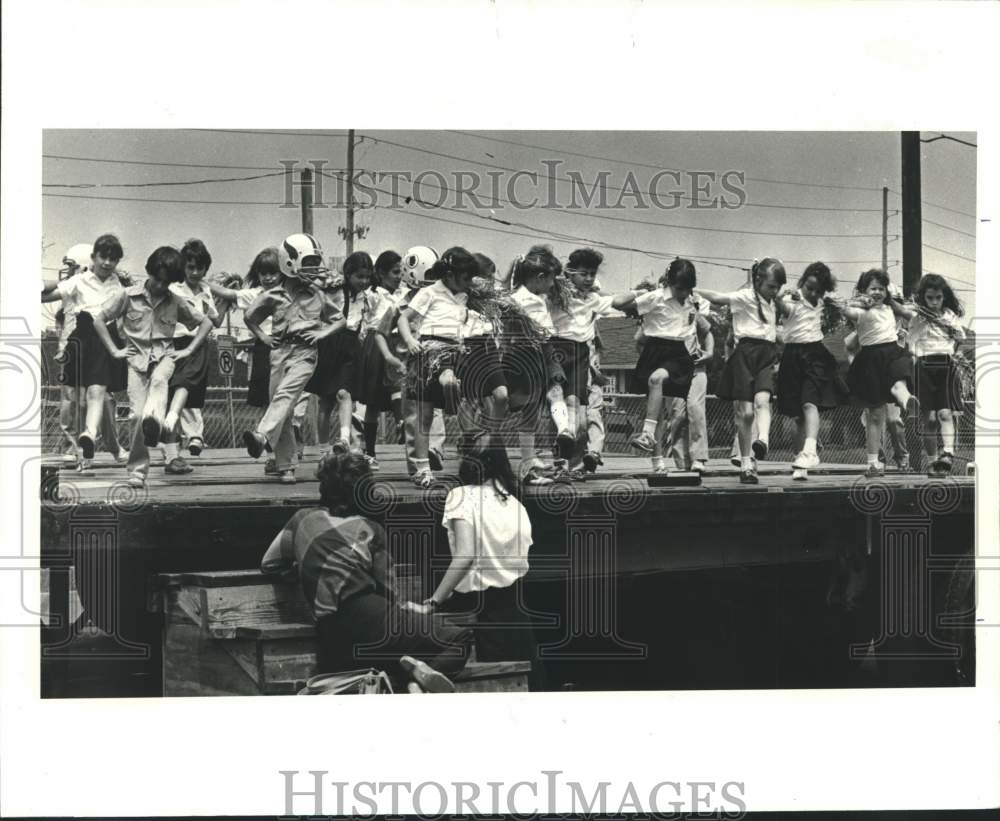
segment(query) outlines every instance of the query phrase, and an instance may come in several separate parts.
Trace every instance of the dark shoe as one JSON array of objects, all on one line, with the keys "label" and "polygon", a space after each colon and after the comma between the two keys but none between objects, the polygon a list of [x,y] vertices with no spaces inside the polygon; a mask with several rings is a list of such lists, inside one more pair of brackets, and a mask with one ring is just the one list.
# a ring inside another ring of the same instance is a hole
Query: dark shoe
[{"label": "dark shoe", "polygon": [[881,463],[868,465],[864,476],[869,479],[880,478],[884,477],[885,466]]},{"label": "dark shoe", "polygon": [[424,662],[409,656],[402,656],[399,662],[401,668],[427,693],[455,693],[455,686],[447,676],[434,669]]},{"label": "dark shoe", "polygon": [[768,453],[768,444],[762,440],[758,439],[753,442],[751,447],[755,458],[759,460],[764,460]]},{"label": "dark shoe", "polygon": [[731,465],[739,470],[741,468],[742,464],[741,458],[738,456],[731,456],[730,461]]},{"label": "dark shoe", "polygon": [[164,469],[166,474],[177,475],[182,475],[191,473],[193,469],[183,458],[178,456],[167,463]]},{"label": "dark shoe", "polygon": [[251,431],[244,431],[243,436],[243,441],[249,455],[255,459],[259,458],[262,454],[267,443],[265,437],[261,434]]},{"label": "dark shoe", "polygon": [[589,451],[582,456],[583,465],[585,470],[590,473],[596,473],[598,466],[603,465],[603,460],[601,454]]},{"label": "dark shoe", "polygon": [[193,438],[189,443],[188,449],[191,456],[195,457],[200,456],[203,446],[203,441],[199,438]]},{"label": "dark shoe", "polygon": [[78,437],[78,443],[84,459],[93,459],[95,454],[95,442],[88,434],[84,433]]},{"label": "dark shoe", "polygon": [[752,470],[743,470],[740,475],[740,484],[759,484],[759,479],[757,473]]},{"label": "dark shoe", "polygon": [[431,470],[436,471],[443,471],[443,455],[438,449],[430,449],[428,452],[428,459]]},{"label": "dark shoe", "polygon": [[919,419],[919,403],[916,397],[911,395],[903,410],[903,414],[904,418],[915,420]]},{"label": "dark shoe", "polygon": [[159,443],[161,435],[161,425],[160,421],[150,416],[143,417],[141,424],[144,442],[147,448],[151,448],[156,447]]},{"label": "dark shoe", "polygon": [[931,463],[930,469],[932,473],[940,475],[946,475],[951,473],[953,466],[953,454],[945,452]]},{"label": "dark shoe", "polygon": [[277,468],[275,459],[271,458],[271,459],[266,460],[264,468],[264,475],[279,475],[280,473]]}]

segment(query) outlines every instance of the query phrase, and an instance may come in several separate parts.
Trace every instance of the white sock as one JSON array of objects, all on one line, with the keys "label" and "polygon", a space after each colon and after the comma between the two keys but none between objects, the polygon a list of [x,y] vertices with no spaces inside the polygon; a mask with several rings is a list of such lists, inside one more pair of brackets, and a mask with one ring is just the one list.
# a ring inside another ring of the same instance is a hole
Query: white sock
[{"label": "white sock", "polygon": [[340,438],[346,442],[350,443],[351,439],[351,425],[341,427],[340,433]]},{"label": "white sock", "polygon": [[752,457],[748,456],[741,456],[741,466],[742,470],[751,470],[753,466]]},{"label": "white sock", "polygon": [[424,459],[414,458],[413,461],[417,473],[426,472],[431,472],[430,470],[429,459]]},{"label": "white sock", "polygon": [[867,463],[870,465],[878,465],[878,453],[867,453]]},{"label": "white sock", "polygon": [[178,443],[176,442],[169,443],[164,443],[163,446],[164,458],[168,462],[179,456]]},{"label": "white sock", "polygon": [[665,467],[665,459],[662,455],[660,456],[653,456],[651,459],[653,469],[657,470]]},{"label": "white sock", "polygon": [[817,449],[817,442],[816,438],[806,438],[804,443],[803,452],[809,455],[816,455]]},{"label": "white sock", "polygon": [[564,399],[551,401],[551,416],[558,432],[561,433],[569,429],[569,417],[568,408]]},{"label": "white sock", "polygon": [[643,425],[643,433],[647,433],[651,436],[655,436],[656,429],[658,424],[658,420],[649,418],[645,418]]}]

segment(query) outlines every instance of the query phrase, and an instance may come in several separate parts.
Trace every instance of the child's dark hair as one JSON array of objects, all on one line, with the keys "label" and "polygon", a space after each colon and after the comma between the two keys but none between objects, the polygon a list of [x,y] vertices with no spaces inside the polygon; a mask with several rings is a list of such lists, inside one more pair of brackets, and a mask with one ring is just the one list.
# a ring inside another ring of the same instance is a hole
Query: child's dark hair
[{"label": "child's dark hair", "polygon": [[364,513],[363,501],[369,494],[366,485],[371,482],[372,475],[371,468],[363,454],[355,451],[344,453],[332,453],[323,457],[316,470],[316,474],[320,487],[320,502],[332,515],[342,517]]},{"label": "child's dark hair", "polygon": [[670,285],[688,290],[693,290],[696,286],[697,281],[696,274],[696,269],[693,263],[689,260],[678,257],[671,262],[660,281],[663,284]]},{"label": "child's dark hair", "polygon": [[472,449],[462,457],[459,467],[459,479],[462,485],[478,486],[490,481],[503,496],[514,495],[517,487],[506,449],[498,434],[490,433],[484,438],[480,439]]},{"label": "child's dark hair", "polygon": [[817,261],[808,265],[801,276],[798,282],[798,287],[801,288],[810,277],[815,278],[821,294],[830,293],[836,289],[836,282],[829,268],[825,263]]},{"label": "child's dark hair", "polygon": [[358,271],[365,269],[372,271],[375,266],[369,254],[363,251],[357,251],[348,256],[343,263],[343,274],[345,279]]},{"label": "child's dark hair", "polygon": [[401,262],[402,258],[400,254],[392,250],[386,250],[379,254],[374,263],[371,288],[374,290],[383,284],[383,276],[393,269],[393,267]]},{"label": "child's dark hair", "polygon": [[480,275],[479,263],[473,255],[464,248],[455,246],[446,250],[439,260],[429,269],[426,278],[431,281],[450,276],[457,276],[470,279]]},{"label": "child's dark hair", "polygon": [[597,270],[603,262],[604,258],[601,253],[591,248],[575,249],[568,257],[567,270],[572,269]]},{"label": "child's dark hair", "polygon": [[182,248],[181,251],[185,264],[192,261],[197,269],[207,271],[210,267],[212,262],[212,258],[206,246],[200,239],[192,238],[187,241]]},{"label": "child's dark hair", "polygon": [[254,259],[252,263],[246,278],[246,283],[252,287],[260,287],[261,283],[261,276],[266,273],[280,273],[280,267],[278,249],[274,247],[269,247],[260,251]]},{"label": "child's dark hair", "polygon": [[106,258],[117,262],[123,258],[124,254],[122,246],[118,238],[112,234],[103,234],[96,239],[93,245],[93,256],[102,256]]},{"label": "child's dark hair", "polygon": [[786,273],[782,262],[775,258],[765,258],[753,263],[751,270],[751,279],[757,306],[759,319],[766,325],[767,321],[763,311],[757,286],[772,276],[780,287],[786,283]]},{"label": "child's dark hair", "polygon": [[877,282],[885,288],[888,296],[890,281],[888,274],[883,270],[878,268],[874,268],[866,271],[860,275],[855,289],[858,294],[864,294],[873,281]]},{"label": "child's dark hair", "polygon": [[493,260],[484,254],[477,252],[473,254],[479,266],[479,275],[485,278],[492,279],[497,269]]},{"label": "child's dark hair", "polygon": [[511,266],[510,275],[512,282],[512,287],[518,287],[536,276],[545,275],[550,273],[557,277],[562,271],[562,265],[549,246],[541,245],[535,245],[530,248],[526,256],[515,259]]},{"label": "child's dark hair", "polygon": [[148,257],[145,267],[146,274],[151,278],[158,279],[164,275],[169,283],[178,283],[183,281],[185,276],[185,264],[181,253],[176,249],[170,246],[160,246]]},{"label": "child's dark hair", "polygon": [[945,278],[938,274],[929,273],[922,276],[917,285],[914,294],[914,303],[926,307],[925,295],[927,290],[941,290],[943,297],[943,307],[952,311],[955,315],[960,317],[964,315],[964,307]]}]

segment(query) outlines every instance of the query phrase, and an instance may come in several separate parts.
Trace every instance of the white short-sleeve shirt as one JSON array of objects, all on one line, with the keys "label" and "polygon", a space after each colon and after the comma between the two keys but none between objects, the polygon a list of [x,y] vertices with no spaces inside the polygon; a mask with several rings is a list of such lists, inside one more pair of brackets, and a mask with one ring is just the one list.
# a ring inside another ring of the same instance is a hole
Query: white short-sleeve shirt
[{"label": "white short-sleeve shirt", "polygon": [[784,304],[789,312],[783,319],[783,338],[785,343],[798,344],[805,344],[823,340],[822,323],[824,303],[821,298],[814,307],[799,290],[800,299],[796,301],[789,298],[784,298]]},{"label": "white short-sleeve shirt", "polygon": [[[907,343],[914,355],[919,357],[937,354],[954,354],[956,338],[949,335],[940,326],[918,313],[910,320],[908,328]],[[945,309],[938,319],[954,329],[959,340],[965,339],[965,333],[958,321],[957,315],[949,309]]]},{"label": "white short-sleeve shirt", "polygon": [[[776,341],[776,310],[774,302],[768,302],[763,299],[758,300],[756,293],[753,288],[748,287],[728,294],[732,316],[733,333],[737,342],[745,337],[759,339],[764,339],[772,342]],[[758,305],[764,316],[765,322],[761,322]]]},{"label": "white short-sleeve shirt", "polygon": [[[192,290],[185,280],[178,283],[172,283],[169,287],[171,291],[185,300],[188,305],[213,321],[218,318],[218,312],[211,292],[206,286],[196,293]],[[174,334],[175,338],[195,335],[179,322]]]},{"label": "white short-sleeve shirt", "polygon": [[468,293],[453,293],[441,279],[419,290],[409,302],[408,307],[421,318],[418,332],[420,336],[433,336],[458,340],[462,335],[462,329],[468,318]]},{"label": "white short-sleeve shirt", "polygon": [[[236,307],[245,313],[250,306],[265,289],[261,286],[242,288],[236,291]],[[272,321],[270,315],[260,323],[260,327],[263,332],[270,335],[272,328]]]},{"label": "white short-sleeve shirt", "polygon": [[598,318],[623,316],[622,312],[613,307],[614,296],[599,294],[593,290],[582,296],[570,297],[568,311],[550,302],[550,313],[555,329],[555,335],[561,338],[582,342],[590,342],[596,334],[596,322]]},{"label": "white short-sleeve shirt", "polygon": [[71,321],[75,324],[75,317],[81,310],[94,315],[107,303],[116,297],[124,290],[116,274],[112,274],[102,281],[94,272],[86,272],[59,282],[55,292],[61,297],[67,326]]},{"label": "white short-sleeve shirt", "polygon": [[555,333],[555,327],[550,313],[548,301],[544,295],[532,293],[526,286],[522,285],[511,294],[511,299],[520,306],[528,317],[541,327],[550,333]]},{"label": "white short-sleeve shirt", "polygon": [[682,304],[672,297],[668,289],[660,288],[640,295],[636,300],[636,310],[643,319],[643,332],[645,336],[682,341],[688,344],[690,339],[697,336],[696,320],[699,312],[691,299]]},{"label": "white short-sleeve shirt", "polygon": [[528,572],[528,554],[532,541],[531,523],[526,508],[514,497],[508,494],[504,499],[491,481],[482,485],[466,485],[451,489],[445,501],[443,523],[448,533],[450,548],[454,556],[460,553],[469,555],[469,546],[461,547],[456,536],[454,522],[458,520],[469,522],[474,530],[471,551],[473,562],[466,575],[455,588],[457,592],[464,593],[495,587],[508,587]]},{"label": "white short-sleeve shirt", "polygon": [[888,305],[883,304],[862,311],[856,325],[859,343],[862,347],[883,344],[891,342],[896,343],[898,339],[896,315]]}]

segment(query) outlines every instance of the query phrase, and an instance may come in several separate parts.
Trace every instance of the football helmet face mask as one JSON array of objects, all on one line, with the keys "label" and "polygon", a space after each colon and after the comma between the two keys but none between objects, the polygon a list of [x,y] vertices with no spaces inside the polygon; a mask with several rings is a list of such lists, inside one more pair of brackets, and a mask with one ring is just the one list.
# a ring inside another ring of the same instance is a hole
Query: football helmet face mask
[{"label": "football helmet face mask", "polygon": [[323,252],[317,240],[308,234],[294,234],[286,238],[278,250],[279,254],[279,268],[283,275],[308,280],[324,277],[328,272],[323,256]]},{"label": "football helmet face mask", "polygon": [[426,284],[425,274],[439,259],[438,253],[432,248],[424,246],[416,246],[407,251],[402,260],[402,280],[408,287],[420,287]]},{"label": "football helmet face mask", "polygon": [[77,274],[81,274],[89,270],[92,263],[93,246],[85,243],[73,245],[66,253],[62,261],[62,265],[59,271],[59,279],[63,280]]}]

